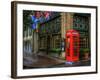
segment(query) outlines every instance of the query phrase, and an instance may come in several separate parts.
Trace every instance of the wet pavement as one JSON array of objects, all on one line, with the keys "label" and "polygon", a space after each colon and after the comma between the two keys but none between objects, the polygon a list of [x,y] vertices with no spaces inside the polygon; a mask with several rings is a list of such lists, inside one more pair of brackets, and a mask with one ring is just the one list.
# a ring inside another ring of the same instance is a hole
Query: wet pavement
[{"label": "wet pavement", "polygon": [[29,59],[25,58],[24,61],[23,66],[24,64],[23,68],[25,69],[38,68],[46,68],[59,67],[70,67],[83,66],[89,66],[91,65],[90,61],[91,62],[90,60],[85,61],[87,60],[77,61],[79,62],[69,63],[65,61],[67,60],[64,60],[57,58],[47,56],[43,56],[39,55],[35,58],[37,59],[31,60],[31,58]]}]

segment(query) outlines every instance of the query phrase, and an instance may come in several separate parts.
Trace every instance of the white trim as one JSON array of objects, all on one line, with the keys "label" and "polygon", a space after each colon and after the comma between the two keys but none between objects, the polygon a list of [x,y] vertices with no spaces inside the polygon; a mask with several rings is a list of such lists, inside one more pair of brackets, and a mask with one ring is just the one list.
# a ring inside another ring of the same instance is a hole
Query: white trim
[{"label": "white trim", "polygon": [[[95,15],[96,10],[91,8],[85,8],[73,7],[75,8],[71,7],[65,7],[53,6],[37,5],[18,4],[17,7],[18,7],[17,10],[17,23],[18,21],[17,30],[17,45],[18,43],[17,48],[17,76],[23,76],[38,75],[53,74],[69,73],[76,73],[85,72],[89,72],[96,71],[96,58],[95,60],[96,53],[95,55],[96,49],[95,51],[96,47],[95,43],[96,41],[96,13]],[[23,18],[22,13],[23,15],[23,10],[35,10],[48,11],[46,10],[51,11],[70,12],[85,13],[90,13],[91,15],[91,44],[92,42],[91,47],[91,66],[74,67],[69,67],[65,68],[67,67],[61,68],[53,68],[51,69],[52,68],[47,69],[49,68],[41,69],[31,69],[23,70],[23,58],[22,60],[23,54],[23,41],[22,43],[23,39],[23,23],[22,25],[23,21]]]}]

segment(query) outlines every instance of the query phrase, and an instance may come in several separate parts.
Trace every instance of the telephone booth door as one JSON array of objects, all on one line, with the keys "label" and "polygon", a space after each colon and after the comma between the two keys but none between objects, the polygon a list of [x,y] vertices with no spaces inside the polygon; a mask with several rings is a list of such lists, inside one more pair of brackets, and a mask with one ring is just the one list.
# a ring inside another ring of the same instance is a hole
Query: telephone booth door
[{"label": "telephone booth door", "polygon": [[79,33],[77,31],[73,30],[70,30],[66,32],[66,60],[70,62],[74,62],[79,60]]}]

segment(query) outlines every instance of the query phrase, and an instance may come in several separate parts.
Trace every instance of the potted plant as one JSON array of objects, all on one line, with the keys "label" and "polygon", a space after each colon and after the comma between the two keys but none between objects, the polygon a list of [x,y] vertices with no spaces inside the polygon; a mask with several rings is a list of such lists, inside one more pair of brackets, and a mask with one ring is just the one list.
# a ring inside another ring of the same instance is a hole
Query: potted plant
[{"label": "potted plant", "polygon": [[83,52],[84,52],[84,60],[89,60],[90,58],[90,52],[89,48],[85,48]]},{"label": "potted plant", "polygon": [[61,49],[59,48],[54,48],[50,51],[52,51],[53,55],[57,56],[56,57],[60,55],[61,51]]}]

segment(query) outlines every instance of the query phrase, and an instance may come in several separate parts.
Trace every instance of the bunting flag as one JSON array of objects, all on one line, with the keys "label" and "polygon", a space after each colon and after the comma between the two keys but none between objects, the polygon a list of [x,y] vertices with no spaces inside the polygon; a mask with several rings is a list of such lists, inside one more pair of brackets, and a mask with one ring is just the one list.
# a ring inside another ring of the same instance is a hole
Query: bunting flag
[{"label": "bunting flag", "polygon": [[[35,14],[31,16],[31,19],[33,23],[32,22],[32,27],[33,31],[36,30],[34,31],[38,32],[39,24],[45,21],[48,21],[50,19],[51,13],[52,12],[44,11],[46,12],[41,12],[37,11],[36,13],[35,11]],[[44,30],[44,32],[45,32],[45,31]]]},{"label": "bunting flag", "polygon": [[34,22],[36,18],[34,15],[31,15],[32,24],[32,28],[33,30],[36,29],[36,24]]},{"label": "bunting flag", "polygon": [[42,23],[43,23],[44,19],[42,16],[39,18],[39,22]]},{"label": "bunting flag", "polygon": [[33,14],[31,17],[32,22],[34,23],[38,23],[39,22],[39,18],[38,20]]},{"label": "bunting flag", "polygon": [[39,19],[37,19],[33,14],[31,17],[32,23],[33,21],[32,25],[32,29],[35,30],[37,29],[37,24],[39,23]]},{"label": "bunting flag", "polygon": [[37,17],[39,19],[41,16],[41,12],[40,13],[39,11],[35,12],[36,19]]},{"label": "bunting flag", "polygon": [[44,12],[45,18],[47,20],[51,19],[50,18],[50,12]]},{"label": "bunting flag", "polygon": [[34,22],[36,18],[34,15],[31,15],[31,19],[33,23]]},{"label": "bunting flag", "polygon": [[36,23],[32,24],[32,29],[35,30],[36,28],[36,24],[34,24]]},{"label": "bunting flag", "polygon": [[38,23],[36,27],[36,32],[39,32],[39,30],[38,30],[40,26],[40,23]]}]

